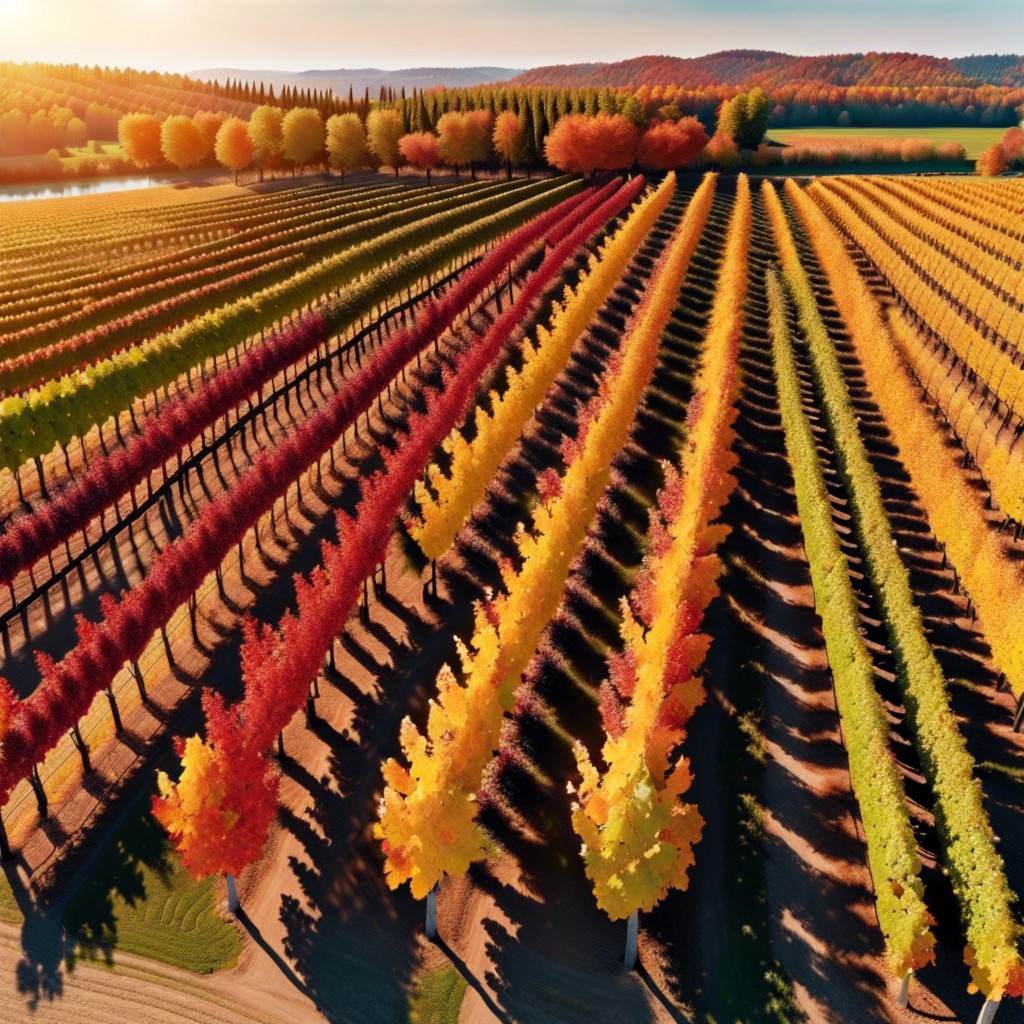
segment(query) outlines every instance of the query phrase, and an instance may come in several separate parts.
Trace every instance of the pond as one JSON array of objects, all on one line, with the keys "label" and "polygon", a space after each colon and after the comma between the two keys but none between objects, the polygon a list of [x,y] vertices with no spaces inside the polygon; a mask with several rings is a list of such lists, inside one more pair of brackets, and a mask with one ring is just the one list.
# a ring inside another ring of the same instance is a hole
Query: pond
[{"label": "pond", "polygon": [[68,182],[50,182],[6,187],[0,189],[0,203],[14,201],[71,197],[153,187],[180,183],[182,178],[157,175],[149,176],[134,176],[106,178]]}]

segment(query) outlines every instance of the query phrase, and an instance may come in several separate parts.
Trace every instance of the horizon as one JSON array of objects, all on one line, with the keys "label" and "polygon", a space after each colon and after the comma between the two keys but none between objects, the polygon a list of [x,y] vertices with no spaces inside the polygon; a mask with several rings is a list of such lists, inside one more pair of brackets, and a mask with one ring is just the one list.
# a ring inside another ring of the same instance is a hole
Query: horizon
[{"label": "horizon", "polygon": [[942,58],[1007,52],[1007,39],[1024,40],[1024,5],[1015,0],[993,0],[980,12],[950,0],[863,0],[857,7],[811,0],[634,0],[627,12],[608,0],[444,0],[426,5],[412,0],[381,0],[370,7],[345,0],[310,0],[301,19],[272,0],[228,0],[201,4],[193,0],[97,0],[85,6],[74,0],[0,0],[0,59],[124,67],[182,73],[213,68],[284,72],[367,68],[388,71],[417,67],[497,67],[527,70],[553,64],[612,63],[648,55],[697,57],[724,50],[758,49],[800,56],[877,52],[911,52]]}]

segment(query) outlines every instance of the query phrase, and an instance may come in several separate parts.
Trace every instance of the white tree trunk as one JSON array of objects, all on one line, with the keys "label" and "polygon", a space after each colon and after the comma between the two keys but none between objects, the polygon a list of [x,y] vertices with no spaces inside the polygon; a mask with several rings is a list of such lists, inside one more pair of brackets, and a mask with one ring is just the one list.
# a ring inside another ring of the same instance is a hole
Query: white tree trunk
[{"label": "white tree trunk", "polygon": [[988,998],[985,1002],[982,1008],[978,1018],[977,1024],[991,1024],[995,1017],[1000,1001],[1001,1000]]},{"label": "white tree trunk", "polygon": [[908,969],[905,973],[903,977],[897,1000],[897,1005],[903,1008],[908,1006],[910,984],[913,973],[912,969]]},{"label": "white tree trunk", "polygon": [[433,940],[437,937],[437,887],[436,885],[427,893],[426,904],[426,909],[425,932],[428,939]]},{"label": "white tree trunk", "polygon": [[239,904],[234,874],[226,873],[225,877],[227,888],[228,909],[230,913],[235,914],[239,908]]},{"label": "white tree trunk", "polygon": [[628,919],[624,963],[627,970],[632,970],[635,966],[637,960],[638,950],[638,910],[634,910]]}]

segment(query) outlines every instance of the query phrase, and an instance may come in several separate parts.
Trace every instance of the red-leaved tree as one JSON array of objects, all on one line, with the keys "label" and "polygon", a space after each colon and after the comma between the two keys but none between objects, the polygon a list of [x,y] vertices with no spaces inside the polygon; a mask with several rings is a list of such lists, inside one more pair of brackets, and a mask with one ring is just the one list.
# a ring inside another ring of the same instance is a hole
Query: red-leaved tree
[{"label": "red-leaved tree", "polygon": [[640,139],[637,154],[637,161],[640,166],[652,170],[670,170],[689,165],[697,161],[708,142],[708,137],[700,121],[693,117],[685,117],[676,122],[667,121],[654,124],[645,131]]}]

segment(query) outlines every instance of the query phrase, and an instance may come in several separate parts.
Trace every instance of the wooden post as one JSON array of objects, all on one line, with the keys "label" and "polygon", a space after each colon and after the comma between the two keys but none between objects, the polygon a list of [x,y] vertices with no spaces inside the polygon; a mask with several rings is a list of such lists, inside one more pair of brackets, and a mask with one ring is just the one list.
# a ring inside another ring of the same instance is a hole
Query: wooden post
[{"label": "wooden post", "polygon": [[230,913],[236,914],[239,908],[239,904],[234,874],[230,873],[226,873],[225,878],[227,889],[227,895],[228,909]]},{"label": "wooden post", "polygon": [[897,999],[897,1005],[902,1008],[906,1008],[908,1004],[910,984],[913,973],[913,969],[908,969],[905,973],[903,977]]},{"label": "wooden post", "polygon": [[285,753],[283,735],[283,730],[280,730],[278,737],[278,757],[282,759],[286,756]]},{"label": "wooden post", "polygon": [[1024,721],[1024,695],[1023,693],[1019,701],[1013,723],[1013,732],[1019,732]]},{"label": "wooden post", "polygon": [[437,895],[438,885],[437,884],[427,893],[426,904],[425,931],[426,937],[432,941],[437,938]]},{"label": "wooden post", "polygon": [[638,910],[634,910],[628,919],[624,963],[626,969],[631,970],[635,967],[638,953]]}]

